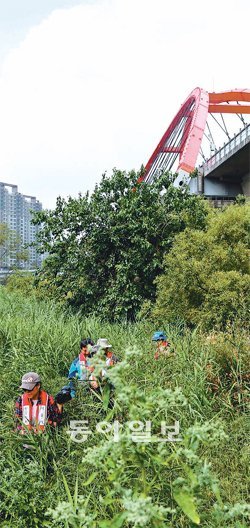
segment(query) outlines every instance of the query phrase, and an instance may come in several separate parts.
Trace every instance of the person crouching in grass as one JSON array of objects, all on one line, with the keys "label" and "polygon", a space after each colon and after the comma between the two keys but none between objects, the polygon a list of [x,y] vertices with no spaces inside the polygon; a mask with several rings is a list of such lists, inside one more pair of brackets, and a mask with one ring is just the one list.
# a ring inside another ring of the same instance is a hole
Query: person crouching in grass
[{"label": "person crouching in grass", "polygon": [[174,351],[171,351],[171,346],[167,338],[165,333],[161,331],[155,331],[152,337],[152,341],[157,344],[156,345],[156,350],[154,355],[154,359],[158,360],[161,356],[165,356],[168,357],[174,355]]},{"label": "person crouching in grass", "polygon": [[23,434],[28,431],[36,433],[45,431],[48,425],[55,428],[61,423],[63,405],[58,403],[55,403],[54,398],[41,388],[41,380],[39,375],[34,372],[28,372],[22,376],[21,388],[23,392],[22,396],[19,396],[16,401],[15,406],[16,430]]},{"label": "person crouching in grass", "polygon": [[[97,352],[101,351],[102,355],[102,358],[105,362],[107,367],[111,367],[118,363],[119,361],[118,357],[110,350],[112,346],[106,338],[102,338],[98,339],[96,347],[94,347],[96,353]],[[91,388],[98,391],[100,388],[100,384],[101,384],[107,380],[107,371],[103,368],[100,374],[99,379],[91,373],[90,378],[90,384]]]}]

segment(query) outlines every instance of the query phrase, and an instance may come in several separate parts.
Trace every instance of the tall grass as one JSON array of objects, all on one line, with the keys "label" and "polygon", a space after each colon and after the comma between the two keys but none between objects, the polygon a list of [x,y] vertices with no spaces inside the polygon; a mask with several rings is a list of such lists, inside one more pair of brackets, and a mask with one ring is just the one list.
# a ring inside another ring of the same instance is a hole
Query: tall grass
[{"label": "tall grass", "polygon": [[[210,392],[206,364],[213,362],[215,370],[219,368],[212,344],[198,332],[166,325],[166,330],[175,350],[175,356],[154,361],[151,335],[154,330],[149,322],[141,321],[135,324],[108,324],[93,318],[86,319],[68,314],[51,302],[41,302],[12,293],[8,294],[4,288],[0,288],[0,357],[1,379],[0,390],[1,412],[0,432],[1,444],[0,462],[1,502],[0,526],[12,528],[69,527],[160,527],[187,528],[199,524],[208,528],[225,527],[247,528],[247,499],[249,488],[248,466],[249,462],[249,417],[247,403],[233,405],[229,390],[222,389],[219,394]],[[121,361],[110,373],[115,385],[115,406],[111,409],[84,387],[79,388],[76,398],[65,406],[63,424],[60,430],[37,436],[30,435],[25,440],[31,447],[28,451],[23,448],[24,439],[14,432],[13,407],[23,373],[36,370],[42,376],[43,388],[54,395],[65,382],[70,363],[78,353],[80,339],[88,336],[96,340],[100,337],[108,337]],[[121,429],[121,440],[115,444],[109,434],[99,435],[94,428],[100,420],[127,422],[132,420],[151,421],[154,433],[152,443],[133,443],[125,426]],[[175,419],[180,421],[182,443],[162,443],[155,440],[162,419],[171,425]],[[71,440],[69,433],[69,420],[88,420],[92,433],[84,443],[77,443]],[[225,340],[218,352],[229,345]],[[237,367],[242,368],[242,360],[238,357]]]}]

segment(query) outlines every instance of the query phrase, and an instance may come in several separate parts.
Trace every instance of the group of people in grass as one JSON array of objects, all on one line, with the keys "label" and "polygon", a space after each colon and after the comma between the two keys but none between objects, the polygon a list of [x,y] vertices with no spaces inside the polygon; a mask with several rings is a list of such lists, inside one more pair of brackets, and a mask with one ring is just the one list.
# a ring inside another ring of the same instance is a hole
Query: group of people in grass
[{"label": "group of people in grass", "polygon": [[[55,398],[50,395],[42,388],[40,375],[35,372],[29,372],[23,375],[20,389],[23,391],[16,401],[15,408],[16,428],[22,435],[28,431],[37,432],[44,431],[47,426],[57,427],[61,424],[64,404],[75,397],[78,383],[86,383],[90,389],[95,393],[100,393],[102,385],[108,381],[108,369],[118,362],[118,358],[112,351],[112,346],[106,338],[99,338],[96,344],[89,338],[80,341],[80,351],[78,355],[71,364],[68,375],[68,384],[62,388]],[[158,331],[153,334],[152,340],[156,345],[156,349],[154,357],[156,361],[162,355],[168,356],[172,354],[170,345],[164,332]],[[104,360],[105,364],[98,377],[94,372],[95,368],[91,360],[98,351],[99,358]]]}]

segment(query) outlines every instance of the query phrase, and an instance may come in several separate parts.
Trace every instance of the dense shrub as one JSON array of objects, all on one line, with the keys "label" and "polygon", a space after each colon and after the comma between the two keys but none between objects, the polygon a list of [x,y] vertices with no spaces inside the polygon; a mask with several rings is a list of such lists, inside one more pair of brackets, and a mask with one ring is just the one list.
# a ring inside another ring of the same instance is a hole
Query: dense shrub
[{"label": "dense shrub", "polygon": [[25,295],[35,294],[36,290],[34,284],[34,277],[32,273],[28,273],[17,270],[15,271],[10,273],[7,278],[5,284],[7,291],[11,292],[11,291],[23,293]]},{"label": "dense shrub", "polygon": [[190,324],[200,324],[206,328],[224,328],[228,325],[237,322],[245,326],[249,320],[250,278],[249,274],[250,254],[249,250],[250,204],[244,205],[232,205],[221,211],[211,211],[209,216],[207,229],[203,231],[188,228],[182,233],[177,235],[172,250],[166,255],[164,272],[157,280],[157,300],[153,312],[155,319],[160,321],[181,319]]}]

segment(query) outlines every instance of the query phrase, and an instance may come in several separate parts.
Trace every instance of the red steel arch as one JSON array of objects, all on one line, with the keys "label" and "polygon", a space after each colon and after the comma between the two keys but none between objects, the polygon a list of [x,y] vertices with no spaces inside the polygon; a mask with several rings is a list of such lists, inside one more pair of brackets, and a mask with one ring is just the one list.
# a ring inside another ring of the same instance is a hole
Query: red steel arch
[{"label": "red steel arch", "polygon": [[[140,181],[144,180],[148,182],[152,181],[160,173],[170,169],[179,155],[179,160],[177,172],[191,173],[195,167],[201,144],[207,119],[208,113],[250,114],[250,105],[244,104],[239,104],[239,101],[246,103],[250,102],[250,90],[246,89],[236,89],[219,93],[210,93],[200,88],[195,88],[187,98],[174,118],[145,166],[145,172]],[[238,104],[229,104],[235,102]]]}]

